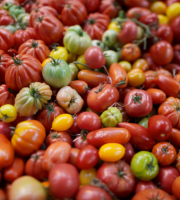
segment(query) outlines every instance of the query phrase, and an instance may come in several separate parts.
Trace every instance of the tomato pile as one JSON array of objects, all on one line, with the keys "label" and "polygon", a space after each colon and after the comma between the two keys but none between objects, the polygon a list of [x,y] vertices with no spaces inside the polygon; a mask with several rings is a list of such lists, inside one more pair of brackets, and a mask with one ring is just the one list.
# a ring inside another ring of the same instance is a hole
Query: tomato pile
[{"label": "tomato pile", "polygon": [[3,0],[0,4],[0,200],[113,200],[180,200],[180,70],[180,0],[50,0]]}]

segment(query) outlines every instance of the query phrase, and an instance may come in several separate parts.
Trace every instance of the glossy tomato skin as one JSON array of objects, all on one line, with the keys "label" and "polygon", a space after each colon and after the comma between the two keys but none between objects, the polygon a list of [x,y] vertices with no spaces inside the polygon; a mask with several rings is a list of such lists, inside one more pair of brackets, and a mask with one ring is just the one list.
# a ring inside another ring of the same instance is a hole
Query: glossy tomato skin
[{"label": "glossy tomato skin", "polygon": [[124,99],[127,93],[132,90],[137,89],[134,87],[128,87],[128,86],[124,88],[119,90],[119,101],[123,103],[124,103]]},{"label": "glossy tomato skin", "polygon": [[152,98],[150,94],[144,90],[136,89],[133,90],[127,93],[124,100],[125,110],[129,116],[136,117],[143,117],[149,114],[152,110],[153,105]]},{"label": "glossy tomato skin", "polygon": [[162,90],[153,88],[148,88],[150,89],[146,90],[151,96],[152,97],[153,105],[157,105],[163,103],[166,99],[166,95]]},{"label": "glossy tomato skin", "polygon": [[125,197],[129,195],[133,190],[135,186],[135,177],[131,170],[130,166],[126,162],[119,160],[119,161],[112,163],[103,163],[100,167],[97,172],[97,178],[101,180],[102,182],[106,184],[111,191],[112,192],[118,197]]},{"label": "glossy tomato skin", "polygon": [[129,8],[127,11],[126,16],[129,18],[136,18],[138,15],[138,19],[139,18],[143,16],[145,16],[151,13],[151,11],[149,9],[141,7],[131,7],[133,8]]},{"label": "glossy tomato skin", "polygon": [[125,2],[124,2],[126,6],[131,7],[129,8],[133,7],[136,7],[149,8],[150,4],[150,2],[146,0],[125,0]]},{"label": "glossy tomato skin", "polygon": [[14,43],[14,35],[9,31],[3,28],[0,28],[0,36],[1,46],[1,50],[5,51],[6,52],[9,48],[13,47]]},{"label": "glossy tomato skin", "polygon": [[90,13],[96,11],[98,9],[100,2],[100,0],[93,0],[95,1],[88,0],[84,0],[82,1],[86,7],[87,11]]},{"label": "glossy tomato skin", "polygon": [[178,44],[174,46],[173,45],[174,53],[173,63],[179,64],[180,66],[180,45]]},{"label": "glossy tomato skin", "polygon": [[131,143],[129,142],[125,143],[127,144],[123,144],[123,145],[125,149],[125,154],[122,159],[124,161],[129,164],[130,164],[133,156],[134,156],[135,152]]},{"label": "glossy tomato skin", "polygon": [[77,157],[78,155],[80,150],[77,148],[71,148],[70,156],[67,163],[69,163],[76,167],[78,170],[76,159],[77,161]]},{"label": "glossy tomato skin", "polygon": [[88,85],[85,81],[79,80],[74,80],[70,82],[69,85],[70,87],[76,90],[79,95],[85,95],[85,93],[86,93],[88,89]]},{"label": "glossy tomato skin", "polygon": [[180,148],[180,130],[178,129],[173,128],[170,136],[168,139],[169,142],[176,147]]},{"label": "glossy tomato skin", "polygon": [[150,53],[144,53],[143,56],[144,60],[145,58],[146,60],[147,61],[149,65],[149,69],[151,70],[155,70],[154,71],[160,68],[162,68],[162,66],[157,64],[154,62]]},{"label": "glossy tomato skin", "polygon": [[76,200],[85,200],[89,199],[98,200],[104,200],[104,199],[108,200],[112,200],[112,197],[103,189],[102,188],[91,185],[88,185],[81,187],[78,192],[76,196]]},{"label": "glossy tomato skin", "polygon": [[78,134],[74,140],[73,140],[75,148],[81,149],[85,146],[89,144],[86,139],[86,133],[82,133],[84,134]]},{"label": "glossy tomato skin", "polygon": [[117,89],[109,84],[103,84],[105,85],[101,85],[94,88],[90,91],[87,97],[87,103],[90,109],[91,109],[96,112],[102,112],[106,110],[107,108],[113,104],[118,101],[119,97],[119,93]]},{"label": "glossy tomato skin", "polygon": [[178,177],[174,180],[174,181],[172,185],[172,192],[175,197],[177,198],[175,199],[180,199],[179,188],[180,180],[180,176]]},{"label": "glossy tomato skin", "polygon": [[15,101],[15,96],[13,90],[12,90],[9,88],[8,87],[6,84],[2,84],[0,87],[0,107],[6,104],[9,104],[14,105]]},{"label": "glossy tomato skin", "polygon": [[[49,179],[50,185],[50,189],[53,195],[57,198],[70,198],[74,197],[77,192],[79,188],[80,183],[79,176],[77,169],[72,165],[67,163],[62,163],[57,165],[50,171],[48,179]],[[59,185],[61,185],[61,190],[59,189]]]},{"label": "glossy tomato skin", "polygon": [[81,112],[78,113],[77,112],[75,116],[74,114],[73,120],[73,124],[70,128],[69,130],[72,135],[75,135],[81,132],[81,129],[78,127],[77,123],[77,119],[78,117]]},{"label": "glossy tomato skin", "polygon": [[101,128],[101,126],[102,126],[100,117],[95,113],[86,111],[87,112],[81,112],[78,117],[77,120],[77,124],[80,129],[85,129],[89,131],[93,131]]},{"label": "glossy tomato skin", "polygon": [[155,189],[156,188],[155,184],[151,181],[145,181],[139,180],[136,185],[134,194],[136,194],[144,190],[149,189]]},{"label": "glossy tomato skin", "polygon": [[170,25],[173,32],[175,42],[179,43],[180,42],[179,35],[180,31],[178,27],[179,27],[180,23],[180,16],[175,17],[171,22]]},{"label": "glossy tomato skin", "polygon": [[152,149],[155,144],[155,141],[150,134],[146,128],[138,124],[125,122],[120,122],[122,123],[118,123],[118,125],[119,127],[127,129],[130,133],[131,134],[130,143],[134,146],[140,150],[148,150]]}]

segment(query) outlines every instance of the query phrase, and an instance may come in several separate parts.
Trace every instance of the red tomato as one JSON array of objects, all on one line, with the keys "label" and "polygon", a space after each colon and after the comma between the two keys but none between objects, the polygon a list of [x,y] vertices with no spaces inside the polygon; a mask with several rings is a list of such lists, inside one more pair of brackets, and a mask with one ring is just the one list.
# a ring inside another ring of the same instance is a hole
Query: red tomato
[{"label": "red tomato", "polygon": [[87,11],[90,13],[96,11],[98,9],[100,2],[100,0],[92,0],[94,1],[90,0],[82,0],[82,1],[86,7]]},{"label": "red tomato", "polygon": [[[175,74],[180,72],[180,65],[175,63],[170,63],[164,66],[162,67],[167,70],[173,74],[175,73]],[[173,61],[172,60],[172,62],[173,62]]]},{"label": "red tomato", "polygon": [[149,65],[149,69],[154,71],[160,68],[162,68],[162,66],[157,64],[153,61],[152,56],[151,57],[150,53],[144,53],[143,56],[143,58],[147,61]]},{"label": "red tomato", "polygon": [[92,168],[98,163],[99,159],[99,154],[97,149],[93,146],[88,144],[89,145],[84,146],[80,151],[77,157],[76,163],[79,169],[88,169]]},{"label": "red tomato", "polygon": [[1,84],[3,85],[0,85],[0,107],[6,104],[9,104],[14,105],[15,101],[15,97],[14,92],[12,89],[8,88],[9,87],[5,84]]},{"label": "red tomato", "polygon": [[170,136],[172,131],[172,125],[169,119],[162,115],[154,115],[149,119],[148,124],[148,130],[152,137],[153,138],[156,140],[161,141],[167,140]]},{"label": "red tomato", "polygon": [[8,123],[4,123],[3,121],[0,121],[0,134],[2,134],[9,140],[10,140],[12,136],[11,137],[12,128],[11,130],[12,124]]},{"label": "red tomato", "polygon": [[88,94],[87,99],[87,103],[90,109],[91,109],[96,112],[101,112],[105,111],[108,107],[117,102],[119,98],[119,94],[118,89],[109,84],[100,85],[92,89]]},{"label": "red tomato", "polygon": [[[77,192],[79,188],[80,182],[79,178],[79,174],[77,170],[73,165],[66,163],[62,163],[57,165],[49,172],[49,177],[48,177],[50,185],[50,190],[55,197],[58,198],[62,199],[63,198],[70,198],[74,197]],[[61,188],[58,187],[61,186]]]},{"label": "red tomato", "polygon": [[180,65],[180,45],[178,44],[173,47],[174,51],[174,57],[172,62]]},{"label": "red tomato", "polygon": [[179,148],[180,148],[180,130],[173,128],[170,136],[168,139],[169,142],[175,146]]},{"label": "red tomato", "polygon": [[0,40],[1,48],[0,46],[1,50],[2,50],[6,52],[8,49],[14,46],[14,35],[9,31],[3,28],[0,28]]},{"label": "red tomato", "polygon": [[129,142],[128,142],[125,144],[122,145],[125,147],[125,154],[121,160],[125,161],[126,163],[130,164],[133,156],[134,156],[135,152],[131,143]]},{"label": "red tomato", "polygon": [[80,150],[77,148],[71,148],[70,156],[68,162],[69,163],[76,167],[77,168],[78,168],[77,165],[77,157],[79,153]]},{"label": "red tomato", "polygon": [[0,9],[0,26],[13,24],[15,22],[14,20],[10,15],[9,17],[9,12],[7,10],[1,9]]},{"label": "red tomato", "polygon": [[137,89],[134,87],[128,87],[128,86],[124,88],[119,90],[119,101],[124,103],[124,99],[127,93],[132,90]]},{"label": "red tomato", "polygon": [[150,4],[151,3],[147,0],[125,0],[124,2],[126,6],[131,7],[138,7],[149,8]]},{"label": "red tomato", "polygon": [[70,128],[69,130],[72,135],[75,135],[80,133],[81,131],[82,130],[78,127],[77,123],[77,119],[80,113],[81,112],[77,113],[77,114],[73,116],[73,124]]},{"label": "red tomato", "polygon": [[25,117],[21,116],[18,112],[16,120],[10,123],[15,127],[21,122],[28,120],[34,120],[35,118],[35,116],[33,115],[29,117]]},{"label": "red tomato", "polygon": [[5,192],[1,189],[0,190],[0,199],[3,200],[7,200],[7,196]]},{"label": "red tomato", "polygon": [[154,106],[155,105],[163,103],[166,99],[166,95],[162,90],[153,88],[149,88],[151,89],[145,90],[151,95]]},{"label": "red tomato", "polygon": [[81,133],[79,136],[78,134],[74,140],[74,144],[75,148],[80,149],[81,149],[85,146],[89,144],[86,139],[86,133]]},{"label": "red tomato", "polygon": [[180,150],[177,155],[177,157],[175,163],[176,168],[180,173]]},{"label": "red tomato", "polygon": [[139,180],[136,185],[135,190],[134,194],[135,193],[136,194],[144,190],[149,189],[155,189],[156,188],[155,184],[151,181],[145,181]]},{"label": "red tomato", "polygon": [[156,13],[150,13],[144,16],[141,16],[138,20],[143,23],[149,26],[150,29],[155,29],[158,24],[158,17]]},{"label": "red tomato", "polygon": [[139,18],[143,16],[145,16],[151,13],[151,11],[149,9],[141,7],[133,7],[129,9],[128,9],[126,13],[127,18]]},{"label": "red tomato", "polygon": [[124,100],[125,110],[129,116],[136,117],[143,117],[147,115],[152,111],[153,105],[152,98],[150,94],[147,91],[138,89],[134,89],[134,90],[129,91],[126,95]]}]

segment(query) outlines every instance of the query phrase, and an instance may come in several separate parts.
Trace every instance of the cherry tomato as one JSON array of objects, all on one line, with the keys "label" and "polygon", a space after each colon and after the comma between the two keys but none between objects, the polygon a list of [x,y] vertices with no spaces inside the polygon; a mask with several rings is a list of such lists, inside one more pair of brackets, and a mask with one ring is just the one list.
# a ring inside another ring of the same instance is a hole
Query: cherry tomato
[{"label": "cherry tomato", "polygon": [[79,134],[78,134],[74,140],[74,144],[75,148],[80,149],[81,149],[85,146],[89,144],[86,139],[86,135],[87,137],[86,133],[81,133]]},{"label": "cherry tomato", "polygon": [[66,61],[67,61],[68,57],[68,52],[65,47],[61,47],[59,46],[57,47],[56,47],[51,51],[49,56],[50,56],[55,59],[62,59]]},{"label": "cherry tomato", "polygon": [[156,1],[152,3],[150,7],[150,10],[155,13],[160,14],[165,14],[166,8],[166,4],[164,2],[160,1]]},{"label": "cherry tomato", "polygon": [[96,178],[97,170],[94,168],[89,168],[91,169],[81,170],[79,174],[80,182],[81,185],[86,185],[90,184],[93,178]]},{"label": "cherry tomato", "polygon": [[175,18],[180,15],[180,3],[178,2],[176,3],[174,3],[167,7],[166,12],[166,16],[170,19],[168,20],[173,20]]},{"label": "cherry tomato", "polygon": [[1,120],[6,123],[12,122],[16,119],[17,115],[17,113],[16,108],[12,105],[10,104],[6,104],[0,107],[0,120]]},{"label": "cherry tomato", "polygon": [[141,86],[145,81],[145,76],[142,70],[141,69],[137,69],[135,68],[128,72],[128,85],[134,87]]},{"label": "cherry tomato", "polygon": [[125,153],[122,159],[120,159],[124,161],[129,164],[130,164],[133,156],[134,156],[135,152],[131,143],[129,142],[125,143],[127,144],[123,144],[123,145],[125,149]]}]

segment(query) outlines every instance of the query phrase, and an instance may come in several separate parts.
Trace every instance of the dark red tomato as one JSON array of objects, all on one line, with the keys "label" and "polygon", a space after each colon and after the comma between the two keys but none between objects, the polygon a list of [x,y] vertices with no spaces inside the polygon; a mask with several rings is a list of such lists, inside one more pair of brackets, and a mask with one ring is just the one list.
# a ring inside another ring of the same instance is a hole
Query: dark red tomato
[{"label": "dark red tomato", "polygon": [[149,65],[149,69],[155,71],[158,69],[162,68],[162,66],[161,65],[157,65],[153,60],[150,54],[151,53],[144,53],[143,56],[143,58],[147,61]]},{"label": "dark red tomato", "polygon": [[151,13],[151,11],[149,9],[141,7],[133,7],[129,9],[128,10],[126,13],[126,17],[129,18],[135,18],[139,19],[140,17],[145,16]]},{"label": "dark red tomato", "polygon": [[122,145],[125,147],[125,153],[122,159],[120,159],[124,161],[129,164],[130,164],[133,156],[134,156],[135,152],[131,143],[129,142],[128,142],[125,144]]},{"label": "dark red tomato", "polygon": [[176,159],[177,154],[176,151],[175,147],[171,144],[167,142],[159,142],[153,147],[152,152],[154,154],[158,161],[159,165],[163,166],[167,166],[172,164]]},{"label": "dark red tomato", "polygon": [[165,69],[172,73],[173,75],[180,72],[180,65],[175,63],[170,63],[168,64],[164,66],[163,65],[163,69]]},{"label": "dark red tomato", "polygon": [[77,137],[73,140],[75,148],[80,149],[81,149],[87,145],[89,144],[86,139],[86,133],[82,133],[82,134],[75,136]]},{"label": "dark red tomato", "polygon": [[178,44],[173,47],[174,51],[174,57],[172,62],[177,64],[180,65],[180,44]]},{"label": "dark red tomato", "polygon": [[3,28],[0,28],[0,40],[1,48],[0,46],[1,50],[3,50],[5,52],[10,48],[14,46],[14,35],[9,31]]},{"label": "dark red tomato", "polygon": [[67,162],[71,164],[77,168],[79,168],[77,166],[77,162],[76,162],[78,154],[79,154],[80,149],[76,148],[71,148],[70,156],[68,161]]},{"label": "dark red tomato", "polygon": [[137,37],[138,31],[136,23],[135,23],[132,21],[127,21],[123,23],[122,28],[119,32],[118,34],[118,38],[119,42],[120,42],[124,44],[130,43],[134,41]]},{"label": "dark red tomato", "polygon": [[13,18],[10,16],[9,17],[9,12],[7,10],[1,9],[0,10],[0,26],[6,25],[5,26],[15,23],[13,22],[15,22]]},{"label": "dark red tomato", "polygon": [[25,117],[21,116],[18,112],[16,120],[10,123],[15,127],[16,127],[18,123],[28,120],[34,120],[35,118],[35,116],[33,115],[29,117]]},{"label": "dark red tomato", "polygon": [[155,13],[151,13],[144,16],[141,16],[138,20],[143,23],[149,26],[151,30],[152,28],[152,30],[156,29],[157,26],[159,22],[158,21],[158,15]]},{"label": "dark red tomato", "polygon": [[130,165],[125,162],[121,160],[114,163],[103,163],[100,167],[97,172],[97,178],[107,185],[111,192],[112,192],[118,197],[125,197],[132,193],[132,192],[134,189],[135,185],[135,181],[136,179],[134,175],[131,170]]},{"label": "dark red tomato", "polygon": [[151,89],[145,90],[151,95],[154,106],[155,105],[157,105],[163,103],[166,99],[166,95],[162,90],[153,88],[149,88]]},{"label": "dark red tomato", "polygon": [[99,159],[99,154],[97,149],[93,146],[88,144],[89,145],[84,146],[80,151],[77,157],[76,163],[79,169],[88,169],[92,168],[98,163]]},{"label": "dark red tomato", "polygon": [[151,96],[147,91],[138,89],[134,89],[134,90],[129,91],[126,95],[124,100],[125,110],[129,116],[134,117],[143,117],[147,115],[152,111],[153,105],[152,98]]},{"label": "dark red tomato", "polygon": [[98,9],[100,2],[100,0],[92,0],[94,1],[90,0],[82,0],[82,1],[84,4],[86,8],[89,13],[94,12]]},{"label": "dark red tomato", "polygon": [[171,62],[173,58],[174,55],[172,45],[166,41],[160,41],[155,44],[151,46],[150,50],[150,54],[154,62],[159,65],[165,65]]},{"label": "dark red tomato", "polygon": [[180,130],[173,128],[170,136],[168,139],[169,142],[173,145],[179,148],[180,148]]},{"label": "dark red tomato", "polygon": [[118,125],[119,127],[127,129],[130,133],[131,134],[130,143],[135,147],[140,150],[151,150],[155,144],[155,141],[150,134],[146,128],[138,124],[125,122],[120,122],[122,123],[118,123]]},{"label": "dark red tomato", "polygon": [[134,87],[126,87],[119,90],[119,100],[120,102],[124,102],[124,99],[127,93],[132,90],[137,89]]},{"label": "dark red tomato", "polygon": [[77,114],[73,116],[73,124],[69,130],[72,135],[75,135],[80,133],[81,131],[82,130],[78,127],[77,123],[77,119],[80,113],[77,113]]},{"label": "dark red tomato", "polygon": [[86,199],[90,200],[92,199],[95,200],[112,200],[112,197],[102,188],[91,185],[86,185],[82,187],[81,187],[78,192],[76,196],[76,200],[88,200]]},{"label": "dark red tomato", "polygon": [[179,2],[180,2],[180,0],[165,0],[165,4],[166,2],[167,7],[174,3]]},{"label": "dark red tomato", "polygon": [[144,190],[149,189],[155,189],[156,188],[155,184],[151,181],[145,181],[139,180],[136,184],[136,185],[135,189],[134,194],[136,194]]},{"label": "dark red tomato", "polygon": [[[50,186],[50,190],[55,197],[58,198],[62,199],[65,198],[71,198],[75,196],[78,191],[80,183],[78,170],[72,165],[67,163],[63,163],[56,165],[49,173],[48,179],[49,179]],[[58,187],[61,186],[61,189]]]},{"label": "dark red tomato", "polygon": [[161,167],[159,168],[159,172],[158,174],[154,180],[154,182],[158,184],[158,187],[162,188],[162,189],[170,194],[172,194],[172,185],[175,179],[179,176],[180,176],[180,174],[176,168],[172,166],[163,166],[165,167]]},{"label": "dark red tomato", "polygon": [[109,84],[103,84],[105,85],[100,85],[92,89],[89,93],[87,97],[87,103],[90,109],[96,112],[103,112],[110,106],[117,102],[119,98],[119,93],[118,89]]},{"label": "dark red tomato", "polygon": [[178,16],[172,20],[170,24],[170,26],[172,30],[175,42],[177,43],[175,44],[180,43],[180,36],[179,38],[180,32],[180,28],[179,30],[180,24],[180,16]]},{"label": "dark red tomato", "polygon": [[150,4],[151,3],[147,0],[124,0],[125,5],[129,7],[138,7],[149,8]]},{"label": "dark red tomato", "polygon": [[148,122],[148,130],[151,135],[155,140],[162,141],[166,140],[170,137],[172,130],[172,125],[169,119],[162,115],[155,115],[151,117]]},{"label": "dark red tomato", "polygon": [[85,129],[89,131],[93,131],[101,128],[102,125],[100,117],[96,114],[96,113],[87,111],[85,112],[81,112],[78,117],[77,120],[77,124],[80,129]]},{"label": "dark red tomato", "polygon": [[9,88],[8,87],[7,85],[3,84],[1,85],[0,86],[0,107],[6,104],[9,104],[14,105],[15,99],[14,91]]},{"label": "dark red tomato", "polygon": [[84,58],[87,65],[92,69],[98,69],[104,66],[105,64],[105,58],[103,53],[101,49],[102,48],[100,48],[96,46],[91,46],[93,47],[90,47],[85,51]]}]

